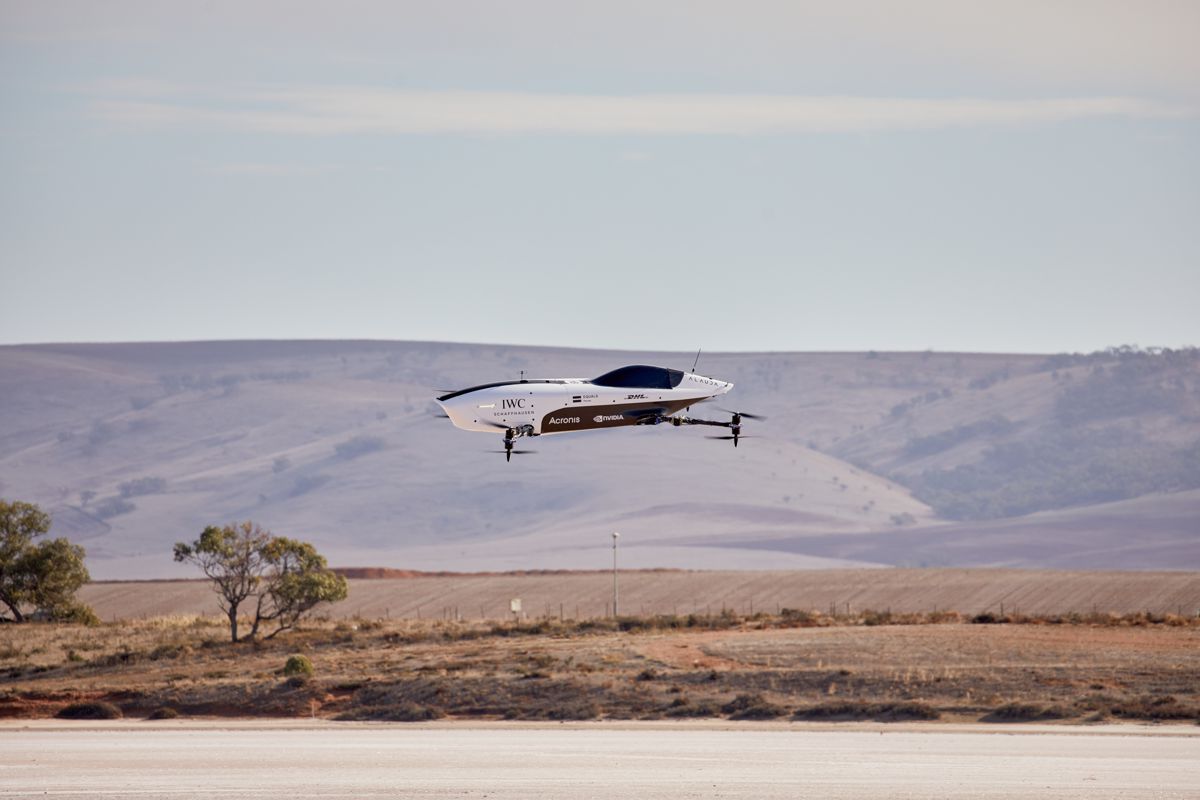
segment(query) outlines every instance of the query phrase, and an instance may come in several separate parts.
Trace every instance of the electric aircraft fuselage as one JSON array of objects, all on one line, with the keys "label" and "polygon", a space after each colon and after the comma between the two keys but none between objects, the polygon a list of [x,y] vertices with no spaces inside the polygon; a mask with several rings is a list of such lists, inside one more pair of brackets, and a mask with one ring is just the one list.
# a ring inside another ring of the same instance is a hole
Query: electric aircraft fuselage
[{"label": "electric aircraft fuselage", "polygon": [[482,432],[505,431],[504,446],[507,457],[513,454],[513,440],[522,437],[639,425],[654,425],[666,422],[676,426],[701,424],[730,428],[732,436],[715,437],[731,439],[737,444],[742,417],[759,419],[753,415],[732,412],[731,422],[691,419],[678,413],[695,404],[729,392],[734,384],[693,373],[655,366],[634,365],[620,368],[594,379],[569,378],[531,379],[485,384],[445,394],[436,399],[454,425],[460,429]]}]

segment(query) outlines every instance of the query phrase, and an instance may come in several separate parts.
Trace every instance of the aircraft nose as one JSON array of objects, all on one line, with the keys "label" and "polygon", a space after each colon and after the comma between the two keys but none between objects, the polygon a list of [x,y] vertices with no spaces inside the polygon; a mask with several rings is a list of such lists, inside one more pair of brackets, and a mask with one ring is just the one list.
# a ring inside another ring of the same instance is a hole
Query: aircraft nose
[{"label": "aircraft nose", "polygon": [[441,408],[443,413],[453,420],[457,421],[461,416],[461,404],[457,398],[444,401],[435,400]]}]

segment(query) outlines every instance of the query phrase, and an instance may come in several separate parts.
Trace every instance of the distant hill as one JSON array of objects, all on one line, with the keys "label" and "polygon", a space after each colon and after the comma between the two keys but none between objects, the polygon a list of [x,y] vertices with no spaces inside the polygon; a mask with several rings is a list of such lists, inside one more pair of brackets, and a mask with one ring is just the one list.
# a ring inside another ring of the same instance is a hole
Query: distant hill
[{"label": "distant hill", "polygon": [[520,375],[592,377],[626,362],[690,367],[693,354],[372,341],[254,341],[0,347],[0,496],[36,501],[54,513],[55,532],[84,544],[96,578],[168,577],[189,574],[170,561],[171,543],[196,536],[205,524],[251,518],[276,532],[311,540],[336,564],[427,570],[595,569],[611,563],[611,530],[622,532],[620,559],[629,567],[776,568],[927,564],[1159,569],[1200,568],[1200,358],[1195,350],[1149,352],[1126,348],[1079,356],[912,353],[760,353],[703,355],[699,371],[737,383],[728,405],[768,416],[736,450],[696,429],[657,427],[540,438],[530,444],[539,454],[505,463],[489,436],[459,431],[435,415],[438,391]]}]

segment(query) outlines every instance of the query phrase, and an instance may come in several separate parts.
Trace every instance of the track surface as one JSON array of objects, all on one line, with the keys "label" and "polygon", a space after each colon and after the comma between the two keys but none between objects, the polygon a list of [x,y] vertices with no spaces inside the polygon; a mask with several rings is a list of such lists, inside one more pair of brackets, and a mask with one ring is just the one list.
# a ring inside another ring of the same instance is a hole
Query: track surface
[{"label": "track surface", "polygon": [[873,798],[918,797],[969,798],[1195,797],[1200,783],[1200,730],[1190,727],[1024,728],[865,726],[837,729],[794,726],[723,727],[594,724],[554,726],[377,726],[318,722],[304,727],[255,723],[9,723],[0,726],[0,797],[198,798],[248,796],[259,798],[328,797],[653,798]]}]

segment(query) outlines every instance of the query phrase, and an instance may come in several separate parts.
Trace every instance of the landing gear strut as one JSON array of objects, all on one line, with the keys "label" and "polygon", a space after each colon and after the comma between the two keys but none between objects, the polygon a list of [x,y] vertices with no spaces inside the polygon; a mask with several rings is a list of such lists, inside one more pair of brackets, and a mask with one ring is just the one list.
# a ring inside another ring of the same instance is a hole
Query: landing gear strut
[{"label": "landing gear strut", "polygon": [[503,443],[504,450],[495,452],[503,452],[506,457],[506,462],[511,461],[512,454],[532,454],[536,452],[532,450],[524,450],[514,449],[515,440],[520,437],[537,435],[534,430],[532,425],[527,424],[518,426],[505,428]]}]

